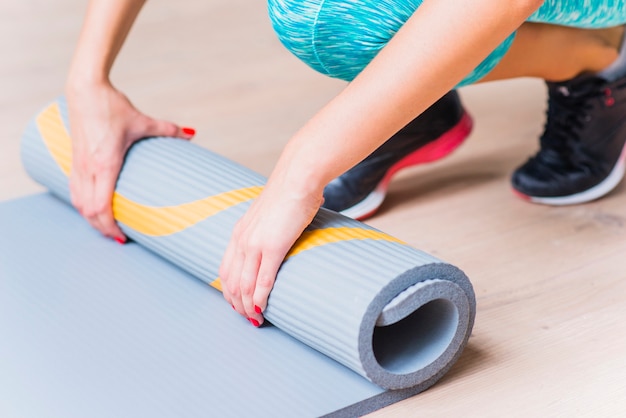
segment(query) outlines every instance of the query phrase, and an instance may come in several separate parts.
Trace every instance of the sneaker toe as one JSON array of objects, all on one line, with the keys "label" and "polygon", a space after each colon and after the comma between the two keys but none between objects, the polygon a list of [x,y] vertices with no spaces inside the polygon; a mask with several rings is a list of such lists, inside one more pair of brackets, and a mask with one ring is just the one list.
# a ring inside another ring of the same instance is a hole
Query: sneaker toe
[{"label": "sneaker toe", "polygon": [[325,188],[323,194],[324,200],[323,207],[335,211],[340,212],[352,207],[360,202],[365,197],[354,193],[350,188],[348,184],[340,177],[330,182]]},{"label": "sneaker toe", "polygon": [[511,181],[512,187],[521,194],[531,197],[542,197],[555,198],[567,196],[581,192],[595,186],[594,180],[598,176],[591,176],[585,167],[562,169],[542,165],[531,159],[512,174]]}]

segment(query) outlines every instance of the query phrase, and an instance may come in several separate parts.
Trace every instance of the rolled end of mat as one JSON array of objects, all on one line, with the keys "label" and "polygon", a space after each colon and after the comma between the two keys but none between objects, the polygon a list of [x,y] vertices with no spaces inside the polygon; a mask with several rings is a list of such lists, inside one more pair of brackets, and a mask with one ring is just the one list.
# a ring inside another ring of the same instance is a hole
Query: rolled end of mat
[{"label": "rolled end of mat", "polygon": [[[475,317],[475,300],[471,283],[461,271],[380,231],[331,211],[321,209],[291,250],[282,264],[264,314],[269,321],[290,335],[350,368],[383,388],[398,389],[418,386],[424,389],[434,383],[457,359],[468,339]],[[234,225],[260,192],[265,180],[262,176],[209,151],[188,142],[171,138],[156,138],[136,143],[128,153],[113,196],[113,213],[124,232],[135,241],[219,290],[219,265]],[[71,146],[65,100],[61,99],[43,110],[28,127],[22,141],[22,158],[28,173],[62,199],[69,202],[68,178],[71,168]]]},{"label": "rolled end of mat", "polygon": [[[463,273],[452,266],[443,264],[430,264],[411,269],[384,288],[370,305],[363,319],[359,341],[361,360],[368,378],[379,386],[391,389],[400,389],[423,384],[447,369],[454,363],[468,339],[475,308],[473,297],[468,297],[467,290],[462,287],[465,282]],[[406,281],[417,283],[404,289]],[[449,280],[455,276],[455,280]]]}]

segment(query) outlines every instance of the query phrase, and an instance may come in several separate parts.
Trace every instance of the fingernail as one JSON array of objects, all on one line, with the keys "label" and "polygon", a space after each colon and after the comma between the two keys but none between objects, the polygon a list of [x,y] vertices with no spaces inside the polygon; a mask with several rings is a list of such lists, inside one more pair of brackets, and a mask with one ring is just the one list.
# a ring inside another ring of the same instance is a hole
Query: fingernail
[{"label": "fingernail", "polygon": [[182,127],[181,129],[183,133],[190,136],[194,136],[196,132],[195,129],[187,127]]},{"label": "fingernail", "polygon": [[248,319],[253,326],[255,327],[259,327],[260,325],[260,324],[256,319],[252,318],[248,318]]},{"label": "fingernail", "polygon": [[261,308],[259,306],[255,305],[254,308],[254,309],[257,314],[261,314],[262,312]]},{"label": "fingernail", "polygon": [[122,245],[126,243],[126,239],[125,238],[115,237],[114,240],[120,244]]}]

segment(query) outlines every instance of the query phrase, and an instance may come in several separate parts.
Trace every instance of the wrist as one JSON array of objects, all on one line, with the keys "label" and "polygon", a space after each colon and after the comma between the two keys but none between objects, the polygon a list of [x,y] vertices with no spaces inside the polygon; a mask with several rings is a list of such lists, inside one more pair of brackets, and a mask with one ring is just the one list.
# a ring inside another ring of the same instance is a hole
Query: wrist
[{"label": "wrist", "polygon": [[104,71],[90,71],[83,69],[70,69],[66,82],[66,88],[79,89],[92,87],[99,87],[110,84],[108,74]]},{"label": "wrist", "polygon": [[75,96],[95,90],[99,90],[103,88],[107,88],[112,87],[107,75],[103,73],[99,74],[98,73],[78,72],[70,71],[65,86],[65,94],[68,96]]},{"label": "wrist", "polygon": [[301,201],[321,201],[323,193],[324,186],[319,184],[313,177],[308,176],[303,173],[297,173],[297,175],[290,175],[284,174],[279,171],[275,170],[269,178],[265,188],[279,194],[292,200]]},{"label": "wrist", "polygon": [[293,196],[304,198],[321,197],[324,189],[329,180],[324,176],[325,168],[313,155],[304,156],[299,147],[294,147],[293,144],[288,144],[270,176],[269,183],[280,184],[282,188],[290,191]]}]

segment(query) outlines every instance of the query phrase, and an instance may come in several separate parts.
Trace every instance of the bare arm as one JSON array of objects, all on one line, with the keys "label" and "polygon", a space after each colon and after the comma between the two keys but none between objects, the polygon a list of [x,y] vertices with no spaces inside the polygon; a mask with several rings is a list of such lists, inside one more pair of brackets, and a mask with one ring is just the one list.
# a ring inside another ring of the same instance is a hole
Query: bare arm
[{"label": "bare arm", "polygon": [[73,161],[70,185],[73,204],[91,225],[107,236],[124,243],[126,238],[114,220],[111,205],[115,185],[125,153],[134,142],[144,137],[162,135],[190,139],[193,135],[193,130],[184,130],[172,123],[153,119],[138,111],[123,93],[114,88],[109,78],[111,68],[145,0],[91,0],[68,77],[66,89],[73,142]]},{"label": "bare arm", "polygon": [[341,93],[308,122],[291,140],[276,168],[276,175],[282,177],[288,172],[290,178],[300,183],[299,188],[314,188],[318,193],[331,180],[360,161],[416,116],[421,113],[458,83],[527,18],[540,5],[541,1],[517,1],[477,0],[471,1],[438,0],[424,2],[406,24],[364,71]]},{"label": "bare arm", "polygon": [[221,276],[225,285],[225,296],[241,314],[260,322],[264,319],[258,312],[264,309],[279,266],[289,248],[312,219],[321,204],[324,185],[357,163],[413,118],[422,112],[460,81],[525,20],[542,2],[538,0],[501,1],[497,0],[431,0],[424,2],[393,39],[350,85],[311,119],[289,142],[272,173],[264,191],[237,226],[222,263]]},{"label": "bare arm", "polygon": [[146,0],[94,0],[89,3],[87,12],[71,66],[68,78],[68,90],[79,88],[86,84],[107,82],[111,68],[132,26]]}]

